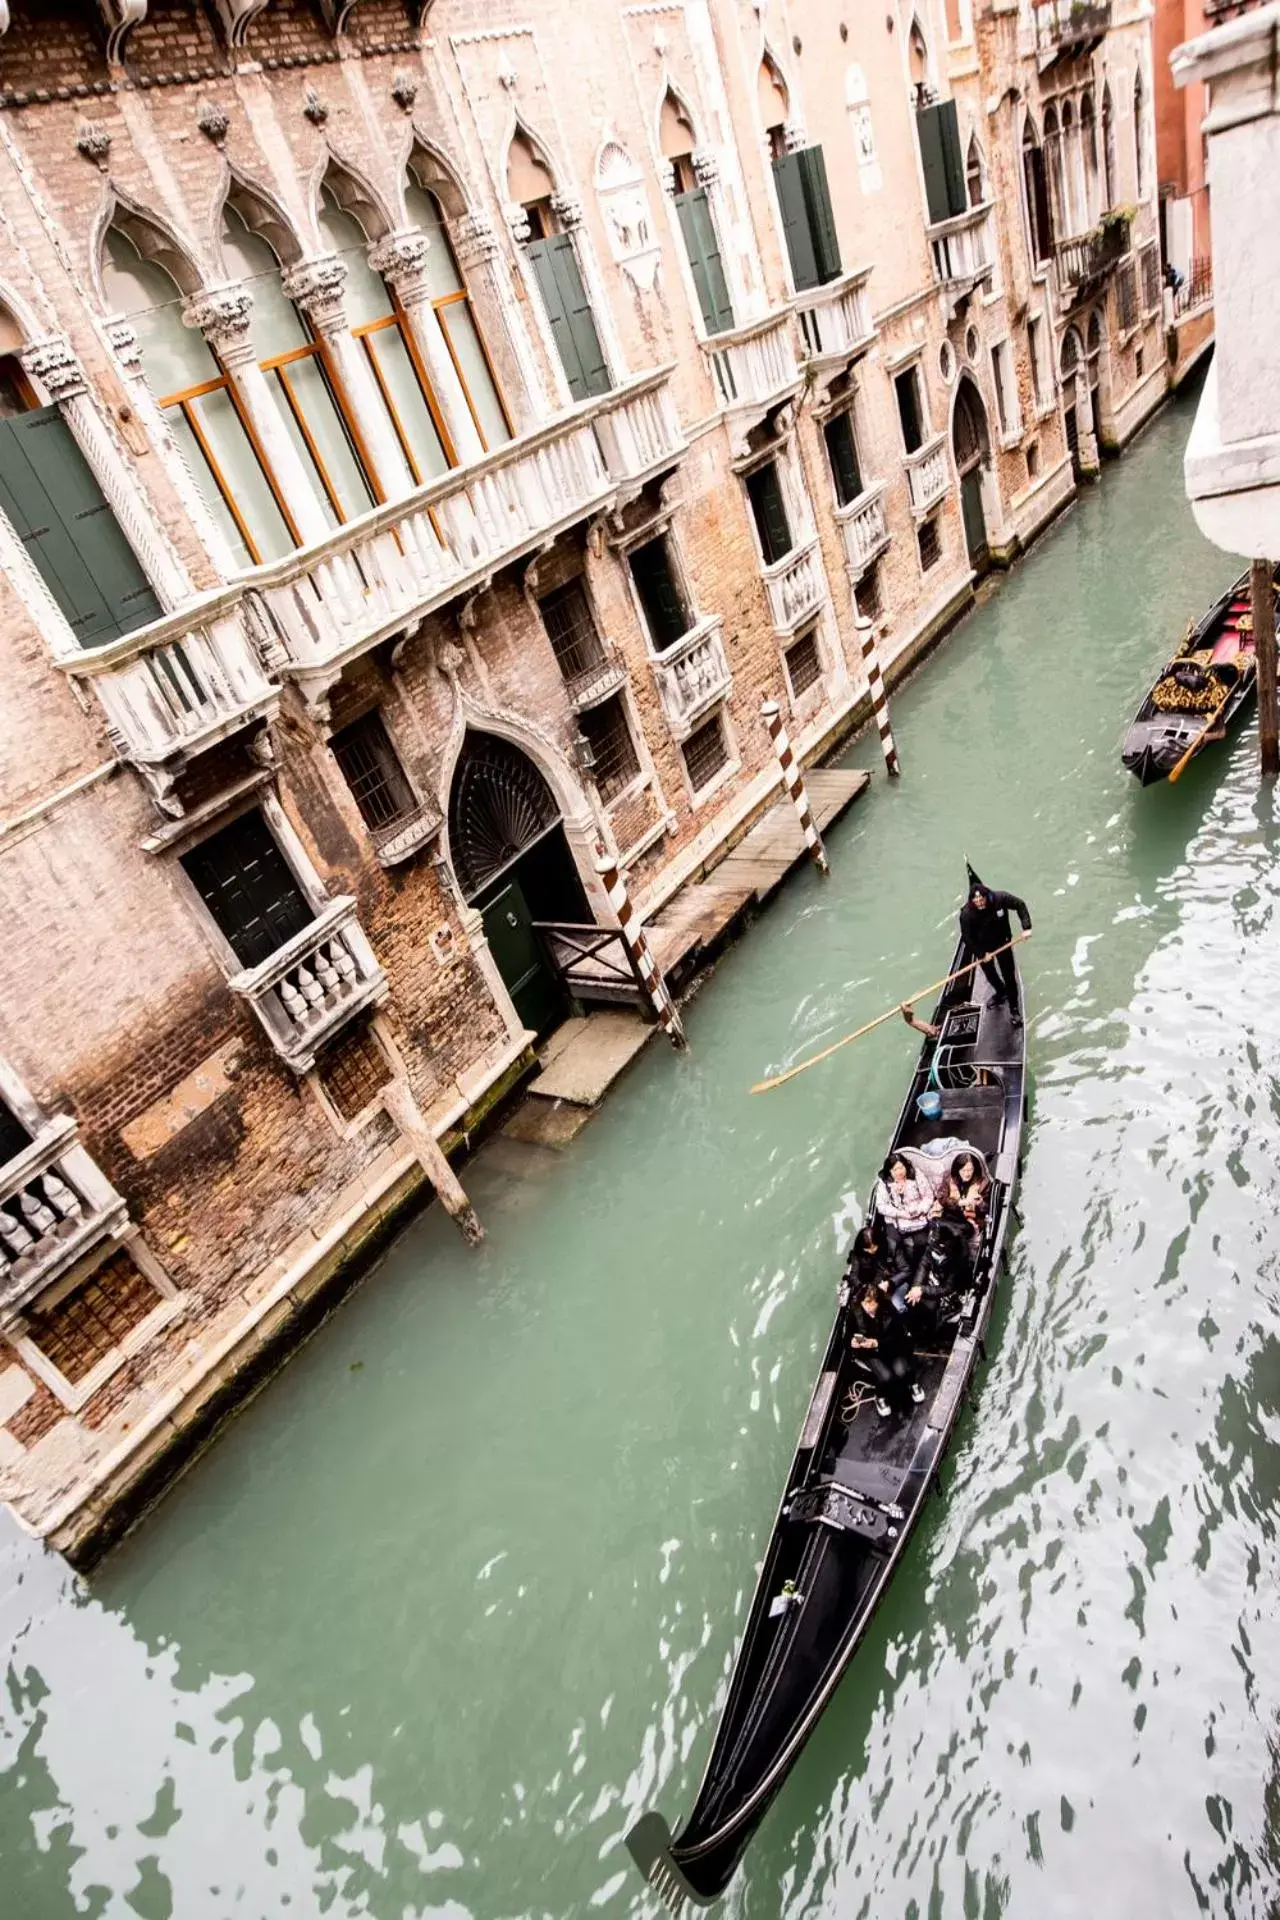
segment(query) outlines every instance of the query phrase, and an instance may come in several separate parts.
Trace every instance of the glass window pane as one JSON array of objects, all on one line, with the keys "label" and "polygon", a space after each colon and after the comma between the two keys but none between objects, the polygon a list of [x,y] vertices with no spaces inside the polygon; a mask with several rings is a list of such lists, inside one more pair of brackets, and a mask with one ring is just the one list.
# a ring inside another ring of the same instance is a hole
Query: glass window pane
[{"label": "glass window pane", "polygon": [[464,383],[478,418],[481,432],[487,447],[491,449],[507,441],[511,437],[468,303],[462,299],[437,310],[460,366]]},{"label": "glass window pane", "polygon": [[[191,403],[225,484],[264,562],[292,551],[294,543],[235,407],[225,391],[218,391]],[[172,409],[167,416],[176,429],[180,424],[183,434],[190,433],[179,409]],[[219,496],[219,522],[235,524]],[[233,545],[239,550],[241,538],[236,530]],[[211,475],[206,492],[214,486]]]},{"label": "glass window pane", "polygon": [[426,265],[426,279],[432,298],[437,299],[447,294],[463,290],[463,283],[457,267],[439,206],[433,195],[412,184],[406,189],[405,202],[410,223],[422,229],[429,237]]},{"label": "glass window pane", "polygon": [[353,329],[390,314],[394,309],[384,281],[368,266],[366,238],[356,221],[341,211],[326,191],[318,223],[322,238],[347,266],[347,277],[344,289],[348,320]]},{"label": "glass window pane", "polygon": [[399,328],[385,328],[365,337],[413,455],[423,484],[448,471],[448,462]]},{"label": "glass window pane", "polygon": [[251,233],[233,208],[225,207],[222,246],[230,280],[248,282],[253,295],[252,334],[255,352],[260,360],[269,359],[308,343],[308,336],[300,316],[284,295],[281,285],[279,263],[268,244]]},{"label": "glass window pane", "polygon": [[182,295],[174,282],[164,270],[143,260],[127,237],[114,228],[108,230],[103,262],[103,278],[108,300],[115,311],[129,316],[137,330],[144,371],[153,393],[159,399],[218,378],[219,369],[200,331],[184,326],[181,315]]},{"label": "glass window pane", "polygon": [[280,371],[286,376],[326,471],[330,485],[339,498],[343,518],[353,518],[367,511],[375,503],[317,357],[313,356],[293,363]]}]

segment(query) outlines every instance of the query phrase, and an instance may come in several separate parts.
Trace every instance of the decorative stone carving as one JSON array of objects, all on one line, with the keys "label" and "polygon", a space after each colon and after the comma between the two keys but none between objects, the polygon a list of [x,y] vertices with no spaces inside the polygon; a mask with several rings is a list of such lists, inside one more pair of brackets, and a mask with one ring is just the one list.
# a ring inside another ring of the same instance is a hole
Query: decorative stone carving
[{"label": "decorative stone carving", "polygon": [[554,192],[551,197],[551,209],[564,231],[571,232],[582,224],[584,216],[582,204],[576,196],[560,192]]},{"label": "decorative stone carving", "polygon": [[519,245],[527,243],[531,236],[530,222],[525,208],[517,203],[508,203],[503,210],[513,240]]},{"label": "decorative stone carving", "polygon": [[621,143],[608,138],[602,147],[595,171],[596,192],[613,259],[633,283],[647,292],[653,289],[660,259],[643,174]]},{"label": "decorative stone carving", "polygon": [[301,306],[317,329],[324,332],[346,327],[343,292],[347,275],[345,263],[334,253],[297,263],[283,274],[281,283],[286,298]]},{"label": "decorative stone carving", "polygon": [[417,230],[404,230],[387,235],[370,249],[368,258],[371,269],[395,286],[403,299],[409,298],[425,272],[430,243],[429,235]]},{"label": "decorative stone carving", "polygon": [[808,144],[804,124],[796,120],[788,120],[783,127],[783,139],[786,152],[791,153],[801,150]]},{"label": "decorative stone carving", "polygon": [[124,370],[131,376],[140,377],[142,373],[140,344],[136,328],[128,320],[113,320],[108,322],[105,330],[109,345]]},{"label": "decorative stone carving", "polygon": [[435,652],[436,665],[441,673],[449,680],[455,681],[465,664],[466,657],[462,647],[453,641],[443,640],[437,644]]},{"label": "decorative stone carving", "polygon": [[313,87],[308,87],[304,97],[303,112],[305,117],[314,125],[318,127],[324,124],[329,114],[328,106],[323,102]]},{"label": "decorative stone carving", "polygon": [[240,50],[245,46],[248,32],[255,18],[266,4],[266,0],[215,0],[217,12],[226,34],[229,47]]},{"label": "decorative stone carving", "polygon": [[390,91],[393,101],[406,113],[410,111],[415,103],[418,91],[417,83],[407,71],[398,71],[394,76]]},{"label": "decorative stone carving", "polygon": [[720,176],[720,166],[718,157],[712,149],[698,148],[693,151],[691,158],[695,176],[700,187],[708,189],[714,187]]},{"label": "decorative stone carving", "polygon": [[107,28],[108,39],[107,53],[109,64],[119,64],[123,60],[126,41],[133,30],[146,16],[148,0],[98,0],[99,8]]},{"label": "decorative stone carving", "polygon": [[509,92],[514,91],[519,81],[518,71],[511,60],[509,54],[504,52],[500,57],[499,63],[496,71],[496,76],[504,89]]},{"label": "decorative stone carving", "polygon": [[[488,215],[482,211],[472,211],[462,215],[450,225],[450,235],[459,264],[464,266],[489,260],[498,252],[498,239]],[[524,238],[528,238],[528,221],[521,207],[518,211],[525,226]]]},{"label": "decorative stone carving", "polygon": [[877,153],[867,84],[863,70],[857,63],[852,63],[845,72],[845,102],[858,169],[860,186],[865,195],[879,190],[882,184],[882,173]]},{"label": "decorative stone carving", "polygon": [[83,121],[77,127],[75,141],[77,151],[100,168],[105,168],[111,145],[111,134],[99,122]]},{"label": "decorative stone carving", "polygon": [[229,285],[190,295],[183,305],[182,316],[184,324],[202,332],[211,348],[225,364],[253,358],[251,336],[252,295],[247,288]]},{"label": "decorative stone carving", "polygon": [[79,362],[66,339],[60,336],[51,336],[22,349],[19,356],[24,369],[32,379],[43,385],[53,403],[60,403],[86,390],[86,380]]},{"label": "decorative stone carving", "polygon": [[214,145],[221,145],[225,139],[229,128],[229,116],[223,108],[212,102],[206,102],[201,106],[197,118],[197,127]]}]

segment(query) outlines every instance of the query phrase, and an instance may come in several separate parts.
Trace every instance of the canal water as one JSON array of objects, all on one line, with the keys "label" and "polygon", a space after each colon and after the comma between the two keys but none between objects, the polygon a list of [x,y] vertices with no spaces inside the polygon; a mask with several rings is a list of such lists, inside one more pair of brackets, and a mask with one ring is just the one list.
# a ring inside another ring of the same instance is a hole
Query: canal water
[{"label": "canal water", "polygon": [[0,1538],[0,1908],[8,1920],[356,1916],[382,1920],[651,1915],[621,1838],[641,1809],[687,1810],[830,1315],[844,1249],[894,1118],[915,1046],[896,1023],[768,1097],[746,1089],[943,971],[967,852],[989,880],[1027,894],[1036,922],[1025,960],[1034,1082],[1022,1214],[982,1387],[885,1610],[754,1845],[723,1909],[733,1920],[1270,1915],[1280,1886],[1280,1613],[1275,1604],[1280,1453],[1276,861],[1274,803],[1256,796],[1249,734],[1171,787],[1141,792],[1118,766],[1121,730],[1164,651],[1234,569],[1198,537],[1181,494],[1188,404],[1171,406],[894,701],[905,778],[891,789],[866,742],[850,758],[876,769],[872,791],[831,835],[832,879],[801,872],[688,1007],[689,1056],[654,1045],[566,1154],[492,1143],[466,1174],[490,1237],[471,1254],[436,1209],[414,1221],[362,1287],[87,1587],[8,1528]]}]

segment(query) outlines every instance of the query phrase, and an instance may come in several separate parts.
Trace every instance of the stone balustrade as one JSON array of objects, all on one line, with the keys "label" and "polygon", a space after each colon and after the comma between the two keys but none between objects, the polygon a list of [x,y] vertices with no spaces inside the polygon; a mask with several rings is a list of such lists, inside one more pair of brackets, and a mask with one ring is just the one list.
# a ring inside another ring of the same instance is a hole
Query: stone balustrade
[{"label": "stone balustrade", "polygon": [[676,463],[687,447],[669,384],[670,366],[633,382],[600,411],[596,421],[596,430],[610,478],[617,484],[642,484]]},{"label": "stone balustrade", "polygon": [[938,434],[906,459],[906,466],[912,507],[915,514],[925,514],[946,494],[950,481],[950,474],[944,435]]},{"label": "stone balustrade", "polygon": [[873,345],[876,335],[867,288],[870,267],[845,274],[825,285],[796,295],[792,302],[800,327],[804,358],[819,368],[829,364],[847,365]]},{"label": "stone balustrade", "polygon": [[353,1015],[382,1001],[390,986],[357,919],[355,898],[343,895],[330,902],[310,924],[259,965],[231,978],[230,988],[249,1002],[280,1056],[299,1075],[314,1066],[316,1053]]},{"label": "stone balustrade", "polygon": [[818,542],[815,536],[801,547],[766,569],[763,576],[775,630],[783,636],[792,633],[803,620],[817,612],[826,601],[826,584]]},{"label": "stone balustrade", "polygon": [[7,1327],[19,1310],[103,1240],[118,1236],[127,1225],[127,1206],[78,1141],[77,1123],[71,1116],[59,1116],[48,1123],[24,1151],[0,1168],[0,1327]]},{"label": "stone balustrade", "polygon": [[1070,301],[1076,297],[1078,290],[1103,277],[1128,251],[1130,238],[1129,221],[1118,214],[1085,234],[1054,241],[1054,254],[1060,291]]},{"label": "stone balustrade", "polygon": [[651,663],[663,707],[674,737],[685,739],[702,716],[731,692],[732,678],[724,648],[719,615],[706,616],[678,642]]},{"label": "stone balustrade", "polygon": [[729,417],[732,432],[740,443],[745,441],[746,428],[799,391],[801,382],[788,311],[772,313],[748,325],[715,335],[700,344],[710,363],[713,382],[720,405]]},{"label": "stone balustrade", "polygon": [[234,597],[224,593],[207,596],[177,614],[170,614],[107,645],[59,660],[65,671],[92,678],[114,738],[126,756],[148,766],[186,758],[222,739],[229,731],[274,711],[279,692],[268,679]]},{"label": "stone balustrade", "polygon": [[930,225],[926,230],[936,285],[948,292],[967,291],[977,282],[993,272],[989,202],[947,220]]},{"label": "stone balustrade", "polygon": [[1060,59],[1078,57],[1097,45],[1109,29],[1112,11],[1110,0],[1036,0],[1033,9],[1035,47],[1038,67],[1041,73]]},{"label": "stone balustrade", "polygon": [[888,544],[890,538],[885,509],[883,483],[875,483],[845,507],[837,508],[835,516],[841,528],[847,563],[854,578],[860,577],[867,567]]},{"label": "stone balustrade", "polygon": [[582,666],[581,670],[566,678],[566,688],[570,704],[575,713],[581,713],[595,707],[621,689],[627,678],[627,669],[611,642],[602,642],[598,657]]}]

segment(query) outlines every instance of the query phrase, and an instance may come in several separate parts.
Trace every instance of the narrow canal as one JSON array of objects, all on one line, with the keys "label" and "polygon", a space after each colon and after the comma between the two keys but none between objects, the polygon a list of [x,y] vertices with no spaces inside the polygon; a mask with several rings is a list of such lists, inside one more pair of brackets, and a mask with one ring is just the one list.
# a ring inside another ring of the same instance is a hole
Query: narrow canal
[{"label": "narrow canal", "polygon": [[895,701],[906,778],[874,789],[832,836],[833,879],[802,873],[689,1007],[690,1056],[653,1048],[566,1155],[493,1143],[468,1172],[490,1238],[473,1256],[436,1209],[415,1221],[364,1286],[87,1588],[6,1528],[0,1573],[0,1909],[13,1920],[440,1916],[452,1920],[651,1914],[621,1839],[646,1804],[680,1816],[706,1758],[714,1707],[827,1329],[843,1250],[893,1120],[913,1046],[896,1024],[767,1098],[746,1087],[942,971],[967,850],[988,878],[1028,894],[1037,924],[1026,958],[1034,1090],[1020,1230],[984,1383],[888,1606],[748,1857],[723,1910],[736,1919],[1268,1915],[1280,1884],[1280,1611],[1275,1602],[1280,1475],[1275,1037],[1280,999],[1275,820],[1244,739],[1173,787],[1140,793],[1118,766],[1119,735],[1162,651],[1233,570],[1197,537],[1180,489],[1188,405],[1172,406]]}]

